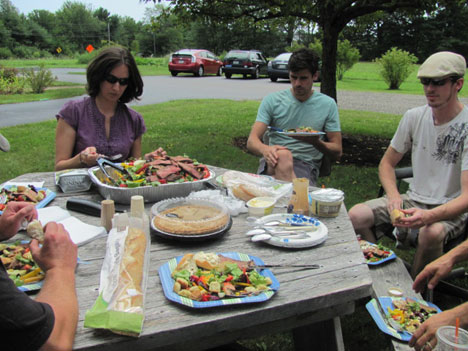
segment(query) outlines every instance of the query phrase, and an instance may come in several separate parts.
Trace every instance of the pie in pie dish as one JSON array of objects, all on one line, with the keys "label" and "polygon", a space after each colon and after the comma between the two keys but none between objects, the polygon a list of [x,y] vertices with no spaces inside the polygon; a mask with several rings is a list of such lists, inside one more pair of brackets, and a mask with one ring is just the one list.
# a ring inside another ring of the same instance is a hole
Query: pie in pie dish
[{"label": "pie in pie dish", "polygon": [[216,204],[205,201],[177,201],[170,204],[161,206],[160,209],[153,219],[153,223],[156,229],[169,233],[176,234],[202,234],[214,232],[223,228],[229,223],[229,215],[226,210]]}]

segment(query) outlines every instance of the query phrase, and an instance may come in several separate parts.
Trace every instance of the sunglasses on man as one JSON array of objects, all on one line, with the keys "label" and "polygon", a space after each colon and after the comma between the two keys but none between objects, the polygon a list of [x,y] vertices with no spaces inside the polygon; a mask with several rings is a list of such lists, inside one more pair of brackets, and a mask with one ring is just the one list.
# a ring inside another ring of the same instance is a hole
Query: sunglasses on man
[{"label": "sunglasses on man", "polygon": [[129,81],[129,78],[120,78],[113,76],[115,75],[110,74],[105,77],[105,81],[109,82],[110,84],[114,84],[118,81],[121,86],[125,86],[128,85]]},{"label": "sunglasses on man", "polygon": [[422,84],[426,86],[430,84],[431,84],[434,86],[442,86],[446,84],[448,80],[452,81],[452,83],[456,82],[459,78],[460,77],[453,76],[451,77],[446,78],[442,79],[426,78],[420,78],[421,85]]}]

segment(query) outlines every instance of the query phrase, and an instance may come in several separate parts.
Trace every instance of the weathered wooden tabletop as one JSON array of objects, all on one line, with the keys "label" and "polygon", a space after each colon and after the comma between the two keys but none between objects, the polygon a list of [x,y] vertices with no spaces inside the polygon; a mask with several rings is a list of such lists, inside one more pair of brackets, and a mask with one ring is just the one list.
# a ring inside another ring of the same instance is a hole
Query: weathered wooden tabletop
[{"label": "weathered wooden tabletop", "polygon": [[[100,238],[79,247],[79,258],[87,263],[79,265],[76,271],[77,291],[80,309],[78,328],[74,345],[74,350],[200,350],[225,344],[236,340],[293,329],[297,343],[296,348],[300,348],[299,343],[313,342],[316,350],[343,350],[339,317],[354,312],[355,301],[372,294],[372,281],[345,208],[342,206],[338,217],[321,219],[328,229],[328,239],[322,244],[312,248],[295,250],[279,248],[262,243],[253,243],[245,234],[248,227],[245,214],[234,217],[232,227],[224,236],[211,240],[191,243],[167,240],[152,235],[150,276],[146,293],[145,320],[142,335],[138,338],[120,336],[108,331],[83,328],[84,313],[90,309],[98,296],[100,272],[105,252],[106,238]],[[283,268],[272,268],[273,272],[280,283],[280,290],[269,300],[262,303],[219,307],[210,309],[193,309],[172,302],[165,298],[158,274],[158,268],[172,258],[187,253],[201,250],[212,252],[241,252],[259,257],[266,263],[316,263],[324,266],[320,269],[298,270]],[[103,200],[95,190],[77,194],[64,194],[54,185],[54,172],[25,174],[11,181],[45,181],[44,186],[58,194],[50,204],[66,208],[66,202],[70,197]],[[100,218],[71,211],[73,215],[90,224],[100,225]],[[221,174],[227,170],[214,167],[216,174]],[[147,204],[148,215],[152,204]],[[286,209],[277,209],[280,213]]]}]

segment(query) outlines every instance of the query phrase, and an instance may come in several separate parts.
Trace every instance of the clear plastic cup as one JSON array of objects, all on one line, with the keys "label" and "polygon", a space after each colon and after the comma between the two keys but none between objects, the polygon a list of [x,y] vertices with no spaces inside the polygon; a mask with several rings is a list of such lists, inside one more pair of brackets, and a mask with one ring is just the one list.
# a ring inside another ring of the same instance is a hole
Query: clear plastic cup
[{"label": "clear plastic cup", "polygon": [[437,342],[438,340],[435,350],[440,351],[461,351],[468,350],[468,333],[465,329],[458,328],[458,337],[455,336],[455,326],[442,326],[436,331]]}]

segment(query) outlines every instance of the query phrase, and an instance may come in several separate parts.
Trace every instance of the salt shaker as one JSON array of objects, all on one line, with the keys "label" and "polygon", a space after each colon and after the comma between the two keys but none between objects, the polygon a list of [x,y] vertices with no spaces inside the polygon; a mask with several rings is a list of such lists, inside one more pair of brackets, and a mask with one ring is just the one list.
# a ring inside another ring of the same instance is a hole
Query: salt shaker
[{"label": "salt shaker", "polygon": [[101,225],[105,227],[106,231],[108,232],[111,230],[112,226],[112,219],[115,213],[115,209],[114,202],[113,200],[104,200],[102,201],[101,202]]}]

